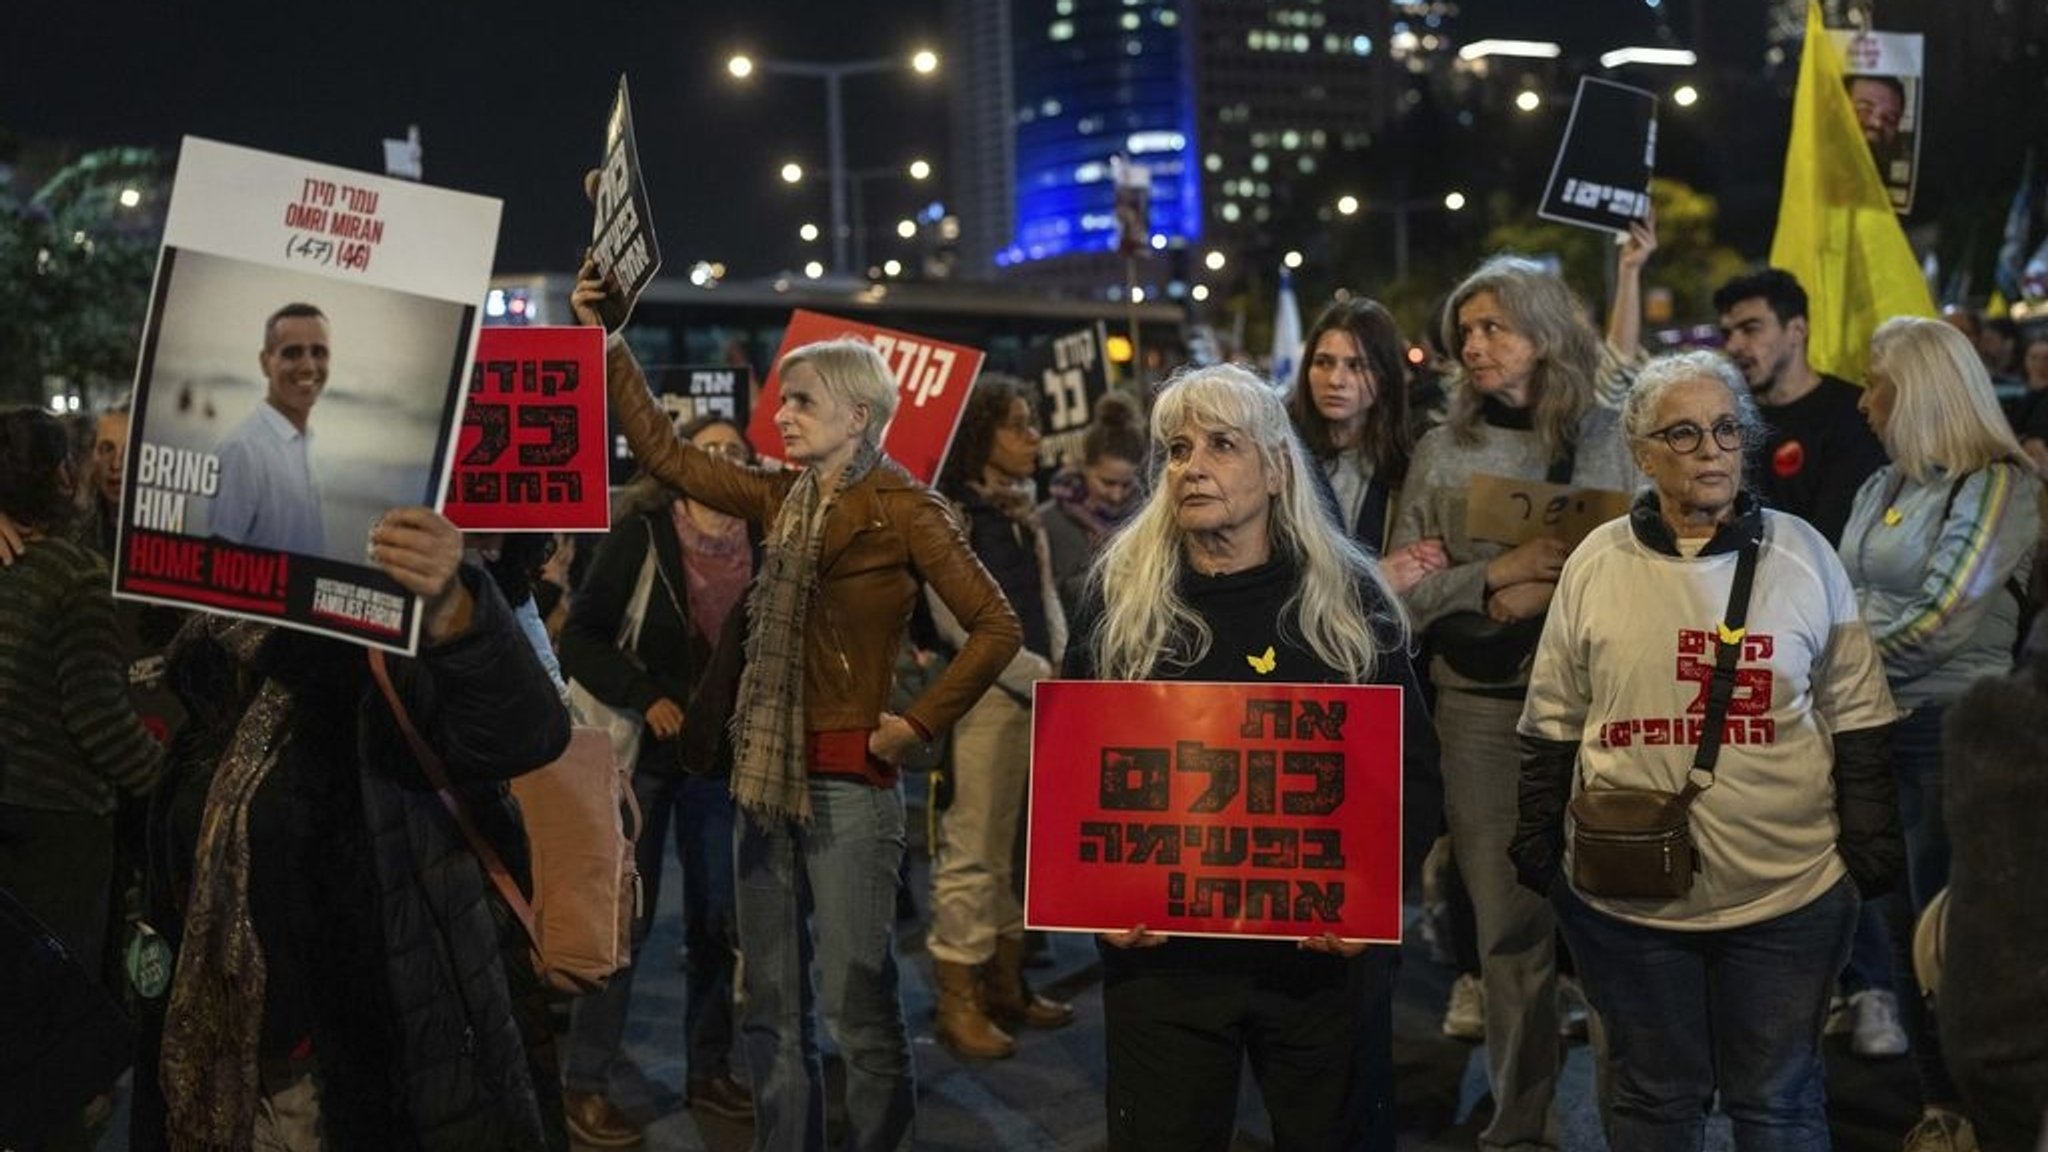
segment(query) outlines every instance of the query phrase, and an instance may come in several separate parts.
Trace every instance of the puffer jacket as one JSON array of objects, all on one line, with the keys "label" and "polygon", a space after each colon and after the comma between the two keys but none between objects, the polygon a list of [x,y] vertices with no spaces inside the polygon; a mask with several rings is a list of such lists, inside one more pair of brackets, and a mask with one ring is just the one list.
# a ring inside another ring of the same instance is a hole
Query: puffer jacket
[{"label": "puffer jacket", "polygon": [[[245,667],[209,638],[189,630],[174,649],[171,673],[194,716],[173,746],[172,765],[152,822],[151,915],[175,946],[208,786],[248,699],[267,676],[285,681],[294,691],[284,750],[250,806],[251,909],[268,965],[261,1055],[273,1063],[297,1049],[317,1062],[324,1134],[330,1149],[567,1149],[544,991],[534,973],[522,929],[495,893],[465,838],[424,778],[358,648],[278,629]],[[466,808],[522,885],[530,890],[527,841],[505,781],[554,759],[566,746],[570,724],[559,698],[500,595],[480,571],[463,569],[477,608],[467,633],[390,664],[394,685],[424,737],[439,753]],[[149,1100],[155,1086],[139,1086],[135,1148],[162,1147]],[[142,1048],[151,1053],[162,1022],[155,1021]],[[154,1060],[140,1060],[138,1075],[154,1074]]]},{"label": "puffer jacket", "polygon": [[[945,671],[901,711],[905,718],[932,736],[947,730],[992,684],[1021,644],[1021,625],[1001,591],[971,551],[944,500],[885,456],[867,475],[838,494],[827,515],[817,569],[817,588],[806,623],[803,657],[807,731],[871,730],[888,704],[897,652],[923,580],[966,629],[967,639]],[[612,410],[645,471],[705,505],[768,528],[800,475],[799,471],[768,472],[712,458],[676,435],[667,416],[653,402],[640,369],[624,342],[614,337],[608,354],[607,381]]]}]

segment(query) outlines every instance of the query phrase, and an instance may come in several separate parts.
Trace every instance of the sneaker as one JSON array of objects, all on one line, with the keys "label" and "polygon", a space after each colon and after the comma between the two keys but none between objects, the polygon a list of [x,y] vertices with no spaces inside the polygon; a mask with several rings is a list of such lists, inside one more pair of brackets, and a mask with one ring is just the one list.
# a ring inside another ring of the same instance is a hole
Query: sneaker
[{"label": "sneaker", "polygon": [[1848,1034],[1853,1027],[1846,997],[1838,993],[1831,996],[1823,1031],[1823,1036],[1837,1036]]},{"label": "sneaker", "polygon": [[1894,992],[1878,989],[1867,989],[1850,996],[1848,1004],[1851,1021],[1851,1052],[1858,1057],[1875,1058],[1896,1057],[1906,1053],[1910,1044],[1901,1024],[1897,1000]]},{"label": "sneaker", "polygon": [[1588,1034],[1588,1020],[1590,1009],[1582,987],[1576,977],[1560,975],[1557,982],[1557,1010],[1559,1036],[1570,1041],[1581,1041],[1586,1039]]},{"label": "sneaker", "polygon": [[1451,1038],[1468,1041],[1481,1041],[1485,1036],[1483,986],[1478,975],[1462,974],[1452,985],[1446,1011],[1442,1020],[1441,1028],[1444,1035]]},{"label": "sneaker", "polygon": [[1978,1152],[1979,1145],[1969,1120],[1960,1114],[1939,1107],[1929,1107],[1924,1110],[1923,1117],[1907,1135],[1902,1146],[1902,1152]]}]

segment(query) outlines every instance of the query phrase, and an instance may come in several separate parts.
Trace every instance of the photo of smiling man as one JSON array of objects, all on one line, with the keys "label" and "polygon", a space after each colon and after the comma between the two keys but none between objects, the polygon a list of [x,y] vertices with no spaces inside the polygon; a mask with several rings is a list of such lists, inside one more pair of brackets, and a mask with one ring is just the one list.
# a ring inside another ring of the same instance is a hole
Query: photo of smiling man
[{"label": "photo of smiling man", "polygon": [[313,409],[327,383],[331,353],[329,319],[317,306],[294,302],[277,309],[266,321],[259,363],[267,386],[264,401],[223,439],[216,452],[220,466],[219,488],[212,507],[211,533],[233,542],[304,554],[320,554],[324,544],[318,476],[311,455]]}]

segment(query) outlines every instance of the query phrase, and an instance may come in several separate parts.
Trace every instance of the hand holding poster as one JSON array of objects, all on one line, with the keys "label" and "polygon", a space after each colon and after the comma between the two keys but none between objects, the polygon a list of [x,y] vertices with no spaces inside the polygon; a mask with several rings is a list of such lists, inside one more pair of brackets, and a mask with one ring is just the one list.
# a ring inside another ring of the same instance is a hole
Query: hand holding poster
[{"label": "hand holding poster", "polygon": [[417,600],[366,556],[366,531],[392,507],[439,505],[482,298],[495,249],[500,202],[188,137],[183,146],[139,362],[114,568],[116,596],[205,608],[411,652],[418,642]]},{"label": "hand holding poster", "polygon": [[1344,939],[1395,942],[1400,939],[1402,689],[1376,686],[1043,680],[1035,686],[1025,921],[1034,928],[1123,932],[1141,923],[1153,932],[1300,939],[1330,933]]},{"label": "hand holding poster", "polygon": [[638,159],[626,76],[622,74],[606,123],[604,164],[587,183],[595,209],[592,237],[592,255],[602,273],[615,278],[619,288],[599,306],[607,332],[622,328],[642,290],[652,281],[660,265],[660,254],[652,224],[649,201]]},{"label": "hand holding poster", "polygon": [[1472,538],[1517,545],[1541,536],[1556,537],[1574,548],[1594,527],[1628,513],[1630,494],[1613,490],[1571,487],[1541,481],[1474,473],[1468,487],[1467,531]]},{"label": "hand holding poster", "polygon": [[604,334],[594,327],[487,327],[481,330],[469,381],[469,395],[456,445],[455,473],[443,511],[458,527],[473,531],[600,531],[609,529]]},{"label": "hand holding poster", "polygon": [[[881,440],[882,450],[923,483],[934,484],[957,426],[968,392],[979,372],[984,354],[979,350],[815,312],[797,310],[793,312],[775,363],[798,347],[817,341],[848,337],[869,341],[877,348],[899,387],[898,407]],[[780,405],[779,376],[771,370],[748,427],[748,437],[763,456],[780,459],[783,446],[773,418]]]},{"label": "hand holding poster", "polygon": [[1647,91],[1591,77],[1582,78],[1538,214],[1545,218],[1626,235],[1630,224],[1646,217],[1651,208],[1650,185],[1655,163],[1657,98]]}]

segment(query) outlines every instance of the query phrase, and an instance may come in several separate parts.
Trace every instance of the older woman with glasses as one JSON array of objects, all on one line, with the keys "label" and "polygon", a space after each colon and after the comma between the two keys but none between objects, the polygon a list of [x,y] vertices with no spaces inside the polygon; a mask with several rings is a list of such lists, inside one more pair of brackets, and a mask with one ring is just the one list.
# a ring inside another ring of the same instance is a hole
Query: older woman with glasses
[{"label": "older woman with glasses", "polygon": [[[1520,723],[1523,745],[1519,823],[1510,853],[1523,884],[1550,897],[1608,1038],[1603,1116],[1609,1146],[1634,1150],[1697,1149],[1715,1093],[1733,1122],[1737,1149],[1826,1149],[1829,1142],[1819,1042],[1833,982],[1846,956],[1859,901],[1890,884],[1901,855],[1888,753],[1895,708],[1846,573],[1825,539],[1803,520],[1764,509],[1743,486],[1744,449],[1762,433],[1756,407],[1740,374],[1717,353],[1697,352],[1657,359],[1644,368],[1622,411],[1630,448],[1649,484],[1628,515],[1593,531],[1565,564],[1541,638]],[[1597,873],[1589,859],[1590,812],[1574,805],[1572,847],[1566,848],[1566,800],[1620,789],[1688,795],[1679,812],[1699,864],[1652,896]]]}]

